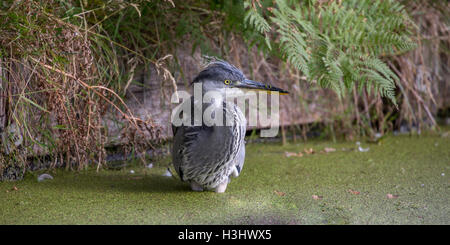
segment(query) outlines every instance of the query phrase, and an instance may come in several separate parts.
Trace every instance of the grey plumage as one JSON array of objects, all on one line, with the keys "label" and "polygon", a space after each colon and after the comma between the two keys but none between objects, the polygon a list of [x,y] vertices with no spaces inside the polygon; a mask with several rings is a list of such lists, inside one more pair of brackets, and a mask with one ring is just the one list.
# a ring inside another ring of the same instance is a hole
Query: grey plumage
[{"label": "grey plumage", "polygon": [[[174,138],[172,154],[174,167],[180,177],[184,181],[193,182],[201,186],[206,189],[214,189],[224,182],[228,183],[228,178],[233,172],[233,167],[238,166],[239,170],[242,170],[245,156],[245,146],[244,142],[245,130],[245,123],[244,126],[235,125],[233,126],[187,126],[173,127]],[[229,108],[225,109],[225,114],[231,116],[239,117],[241,121],[245,119],[239,109],[233,106],[231,113]],[[242,153],[238,154],[243,147]]]},{"label": "grey plumage", "polygon": [[[204,189],[215,189],[216,192],[224,192],[231,177],[238,177],[243,168],[245,157],[245,143],[244,139],[246,130],[246,119],[239,107],[234,104],[223,100],[218,100],[223,106],[223,120],[230,119],[233,125],[219,126],[215,125],[207,126],[204,122],[199,126],[182,125],[177,127],[172,125],[173,135],[173,144],[172,155],[174,168],[182,180],[190,183],[193,190],[200,191]],[[217,91],[224,95],[225,88],[234,87],[232,88],[264,89],[274,91],[286,92],[280,89],[246,79],[240,70],[226,62],[222,61],[217,61],[210,64],[207,68],[200,72],[193,82],[202,84],[203,93],[210,91]],[[203,102],[196,101],[191,96],[191,113],[198,111],[204,112],[206,107],[218,105],[215,103],[203,103],[201,109],[197,106]],[[191,118],[195,117],[191,114]]]}]

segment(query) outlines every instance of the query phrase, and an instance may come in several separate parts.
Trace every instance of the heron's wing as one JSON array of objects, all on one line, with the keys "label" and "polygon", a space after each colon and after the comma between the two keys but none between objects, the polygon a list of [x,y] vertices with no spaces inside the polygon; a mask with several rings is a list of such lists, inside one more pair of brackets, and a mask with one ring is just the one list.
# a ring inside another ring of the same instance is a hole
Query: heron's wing
[{"label": "heron's wing", "polygon": [[183,131],[183,127],[177,127],[172,124],[173,139],[172,154],[172,164],[173,164],[176,171],[182,180],[183,180],[183,175],[180,171],[181,158],[182,146],[180,143],[182,140]]},{"label": "heron's wing", "polygon": [[176,135],[174,139],[173,158],[174,166],[181,178],[184,175],[190,175],[190,173],[185,173],[182,171],[192,171],[198,173],[207,173],[224,164],[230,161],[232,142],[232,130],[230,127],[222,126],[218,127],[196,126],[186,126],[180,127],[176,130]]},{"label": "heron's wing", "polygon": [[[189,139],[185,137],[186,133],[190,132],[194,132],[199,129],[195,127],[190,127],[182,125],[183,126],[175,126],[172,122],[173,143],[172,152],[173,164],[175,169],[182,180],[183,180],[183,174],[180,169],[182,162],[182,156],[185,149],[185,142]],[[186,103],[191,103],[191,118],[194,118],[194,99],[192,95]],[[174,112],[177,117],[181,119],[183,111],[182,112],[183,107],[178,107],[179,110]],[[182,102],[185,103],[185,101]]]},{"label": "heron's wing", "polygon": [[239,152],[236,159],[236,168],[238,172],[239,175],[241,173],[245,160],[245,143],[241,145]]},{"label": "heron's wing", "polygon": [[[185,126],[175,126],[172,121],[171,125],[173,136],[172,157],[172,163],[181,180],[183,180],[183,174],[184,173],[180,172],[180,167],[182,159],[181,159],[183,148],[184,150],[183,144],[184,130]],[[178,113],[177,118],[182,118],[180,116],[182,112],[181,110],[174,112],[175,114]],[[182,107],[179,107],[179,109],[182,109]],[[191,100],[192,102],[192,97]]]},{"label": "heron's wing", "polygon": [[[199,173],[207,175],[212,171],[216,171],[226,163],[231,163],[231,157],[235,157],[232,153],[232,148],[234,144],[233,140],[235,139],[232,127],[224,126],[210,126],[203,125],[199,126],[180,126],[178,127],[172,126],[174,134],[173,148],[172,153],[174,166],[181,179],[184,180],[191,176],[199,174]],[[207,106],[203,105],[204,110]]]}]

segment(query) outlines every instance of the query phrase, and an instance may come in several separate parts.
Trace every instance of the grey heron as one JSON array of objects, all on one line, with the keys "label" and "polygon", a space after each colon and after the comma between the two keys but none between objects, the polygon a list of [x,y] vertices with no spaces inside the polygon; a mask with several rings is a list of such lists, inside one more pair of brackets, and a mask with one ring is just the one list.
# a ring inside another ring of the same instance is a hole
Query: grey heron
[{"label": "grey heron", "polygon": [[[175,169],[181,180],[190,183],[192,190],[197,191],[210,190],[214,190],[219,193],[225,192],[226,188],[232,177],[238,177],[242,170],[245,158],[245,142],[246,122],[245,115],[236,104],[228,102],[219,98],[213,103],[196,102],[192,96],[190,100],[192,109],[196,110],[195,103],[203,103],[201,111],[204,112],[206,106],[219,107],[226,120],[231,120],[232,124],[225,124],[221,126],[213,125],[207,126],[204,121],[197,125],[187,125],[175,126],[172,124],[173,135],[172,162]],[[241,90],[262,90],[268,92],[277,92],[284,94],[289,92],[276,87],[247,79],[241,70],[230,64],[224,61],[214,61],[201,71],[193,81],[192,84],[201,84],[202,91],[203,95],[211,91],[217,92],[224,99],[226,89],[231,88]]]}]

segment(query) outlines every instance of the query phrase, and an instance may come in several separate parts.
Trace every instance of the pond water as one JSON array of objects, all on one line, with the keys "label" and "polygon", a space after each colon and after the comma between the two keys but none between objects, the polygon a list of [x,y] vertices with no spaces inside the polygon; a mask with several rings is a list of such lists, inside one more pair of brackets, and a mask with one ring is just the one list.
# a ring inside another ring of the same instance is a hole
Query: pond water
[{"label": "pond water", "polygon": [[[336,142],[321,140],[312,140],[305,143],[290,143],[284,146],[278,143],[251,143],[247,145],[247,159],[240,177],[232,179],[226,192],[222,194],[211,192],[192,192],[187,184],[180,182],[176,176],[165,176],[170,159],[165,158],[153,163],[151,169],[142,163],[131,162],[119,170],[103,169],[98,172],[91,170],[76,172],[60,170],[51,170],[28,173],[22,181],[0,183],[0,224],[450,224],[449,202],[450,138],[439,134],[416,136],[388,136],[376,145],[361,141],[360,146],[353,142]],[[38,182],[37,177],[45,172],[54,178]],[[367,151],[358,150],[359,146]]]}]

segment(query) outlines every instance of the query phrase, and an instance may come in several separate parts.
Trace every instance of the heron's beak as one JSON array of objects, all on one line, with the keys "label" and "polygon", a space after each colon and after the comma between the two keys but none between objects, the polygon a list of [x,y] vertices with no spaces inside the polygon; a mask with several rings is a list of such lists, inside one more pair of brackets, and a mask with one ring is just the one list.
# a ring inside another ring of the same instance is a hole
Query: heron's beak
[{"label": "heron's beak", "polygon": [[270,93],[273,92],[278,92],[281,94],[287,94],[290,92],[283,90],[283,89],[272,86],[271,85],[258,82],[247,79],[244,80],[235,84],[234,87],[243,89],[247,89],[263,91]]}]

